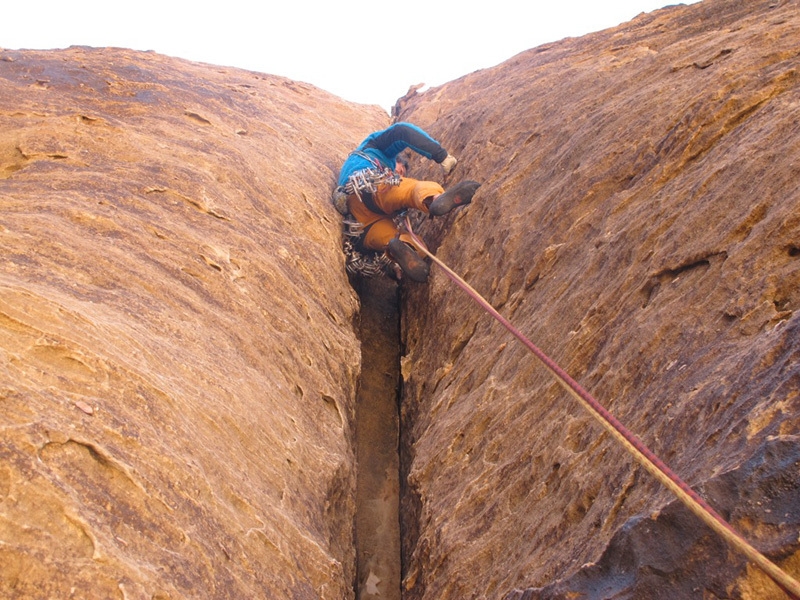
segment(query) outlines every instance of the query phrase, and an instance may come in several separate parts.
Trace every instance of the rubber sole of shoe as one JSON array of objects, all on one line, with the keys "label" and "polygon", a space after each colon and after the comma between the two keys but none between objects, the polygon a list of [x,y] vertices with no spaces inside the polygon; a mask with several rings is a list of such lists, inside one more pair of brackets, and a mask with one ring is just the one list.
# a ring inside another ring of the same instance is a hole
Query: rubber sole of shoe
[{"label": "rubber sole of shoe", "polygon": [[405,274],[411,279],[422,284],[427,280],[429,273],[429,265],[419,256],[415,250],[405,243],[400,240],[395,238],[389,242],[388,248],[390,256],[398,263]]},{"label": "rubber sole of shoe", "polygon": [[431,204],[429,208],[429,214],[436,216],[442,216],[458,206],[468,205],[472,200],[472,198],[481,183],[475,181],[467,180],[457,184],[437,197]]}]

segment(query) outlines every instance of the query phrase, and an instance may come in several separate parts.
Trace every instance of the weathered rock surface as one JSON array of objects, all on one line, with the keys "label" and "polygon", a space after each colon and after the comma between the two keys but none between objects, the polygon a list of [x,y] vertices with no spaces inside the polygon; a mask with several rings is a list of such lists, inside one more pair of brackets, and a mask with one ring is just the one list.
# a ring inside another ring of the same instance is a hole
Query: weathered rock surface
[{"label": "weathered rock surface", "polygon": [[[797,2],[708,0],[697,5],[666,8],[604,32],[534,48],[498,66],[400,101],[396,112],[432,132],[461,160],[451,182],[467,177],[484,183],[470,208],[419,227],[434,250],[594,395],[761,550],[796,577],[800,575],[800,444],[800,53],[800,13]],[[408,286],[404,294],[404,469],[410,478],[403,500],[405,598],[784,598],[783,592],[708,532],[599,428],[528,353],[435,269],[428,286]],[[416,174],[436,174],[421,163]]]},{"label": "weathered rock surface", "polygon": [[353,414],[360,355],[353,324],[358,302],[344,274],[338,215],[329,204],[330,189],[344,155],[368,133],[389,123],[381,109],[350,104],[312,87],[280,78],[120,50],[75,48],[56,52],[0,51],[0,573],[2,598],[352,598],[355,573],[353,541],[354,491]]},{"label": "weathered rock surface", "polygon": [[[356,576],[354,415],[360,352],[353,322],[359,306],[343,270],[338,216],[327,201],[340,160],[366,134],[389,123],[380,109],[348,104],[310,86],[275,77],[119,50],[75,48],[57,52],[0,52],[0,596],[12,598],[352,598]],[[796,0],[710,1],[664,9],[617,28],[536,48],[501,65],[398,102],[399,115],[432,131],[461,161],[450,182],[469,177],[483,182],[472,207],[419,226],[432,248],[596,396],[761,550],[800,577],[800,164],[800,13]],[[702,526],[585,415],[532,358],[435,269],[430,284],[404,288],[403,539],[405,598],[784,598],[772,583]],[[439,177],[421,160],[416,174]]]}]

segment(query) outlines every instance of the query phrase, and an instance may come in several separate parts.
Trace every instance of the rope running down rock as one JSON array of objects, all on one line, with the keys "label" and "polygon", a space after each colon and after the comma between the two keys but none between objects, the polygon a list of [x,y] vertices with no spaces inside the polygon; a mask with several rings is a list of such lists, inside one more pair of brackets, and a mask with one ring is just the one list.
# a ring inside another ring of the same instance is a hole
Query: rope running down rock
[{"label": "rope running down rock", "polygon": [[471,286],[428,250],[424,243],[413,231],[410,221],[406,216],[405,227],[417,247],[443,270],[447,276],[487,312],[498,321],[538,358],[563,388],[579,402],[647,471],[672,492],[684,505],[732,546],[754,563],[795,600],[800,600],[800,583],[756,549],[745,539],[641,441],[566,372],[529,340],[494,308]]}]

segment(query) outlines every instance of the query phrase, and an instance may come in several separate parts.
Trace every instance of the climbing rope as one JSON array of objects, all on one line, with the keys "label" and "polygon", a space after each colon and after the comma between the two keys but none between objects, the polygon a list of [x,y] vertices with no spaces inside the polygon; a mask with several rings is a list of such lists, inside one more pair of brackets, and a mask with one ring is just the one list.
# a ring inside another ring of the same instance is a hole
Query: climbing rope
[{"label": "climbing rope", "polygon": [[406,216],[405,226],[415,245],[444,271],[450,279],[466,292],[469,296],[519,340],[550,372],[562,387],[580,403],[647,471],[672,492],[692,512],[749,560],[754,563],[795,600],[800,600],[800,583],[747,542],[742,536],[643,443],[560,367],[517,329],[471,286],[428,250],[424,243],[413,231],[410,221]]}]

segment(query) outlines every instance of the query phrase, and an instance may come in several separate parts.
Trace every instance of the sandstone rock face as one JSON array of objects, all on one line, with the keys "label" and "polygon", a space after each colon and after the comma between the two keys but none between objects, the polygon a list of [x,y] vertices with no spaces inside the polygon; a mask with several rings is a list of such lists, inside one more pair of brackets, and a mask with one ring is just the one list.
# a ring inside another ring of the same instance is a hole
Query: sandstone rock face
[{"label": "sandstone rock face", "polygon": [[[389,124],[381,109],[348,104],[310,86],[275,77],[120,50],[75,48],[57,52],[0,52],[0,596],[11,598],[354,598],[355,592],[381,597],[391,569],[362,562],[372,581],[356,581],[354,407],[362,358],[354,324],[359,304],[344,274],[338,214],[328,205],[330,188],[343,157],[365,134]],[[446,184],[468,177],[483,182],[472,207],[417,226],[438,253],[638,435],[756,546],[794,575],[800,576],[800,206],[799,14],[797,1],[709,1],[664,9],[609,31],[547,45],[437,89],[401,99],[395,112],[431,131],[462,161]],[[404,598],[784,598],[783,592],[686,512],[564,393],[530,355],[435,269],[428,285],[403,285],[402,536]],[[372,483],[381,493],[397,485],[389,472]],[[389,494],[372,508],[389,522]],[[362,432],[394,431],[394,422],[376,422]],[[372,378],[394,385],[387,365]],[[415,175],[439,177],[421,160]]]},{"label": "sandstone rock face", "polygon": [[[468,178],[483,182],[472,206],[419,227],[432,249],[593,394],[760,549],[796,577],[800,576],[800,263],[800,13],[797,2],[708,0],[697,5],[669,7],[607,31],[540,47],[436,89],[404,98],[396,108],[400,117],[428,129],[461,161],[449,183]],[[409,479],[403,499],[405,598],[637,598],[784,598],[780,590],[695,520],[583,411],[527,352],[434,268],[429,285],[405,286],[404,301],[403,468]],[[420,164],[417,175],[436,175]]]},{"label": "sandstone rock face", "polygon": [[74,48],[56,52],[0,51],[0,549],[0,595],[4,598],[352,598],[355,573],[353,544],[354,492],[353,416],[360,352],[352,321],[359,305],[343,271],[339,216],[329,204],[330,189],[345,154],[368,133],[389,123],[381,109],[349,104],[312,87],[279,78],[175,60],[149,53]]}]

